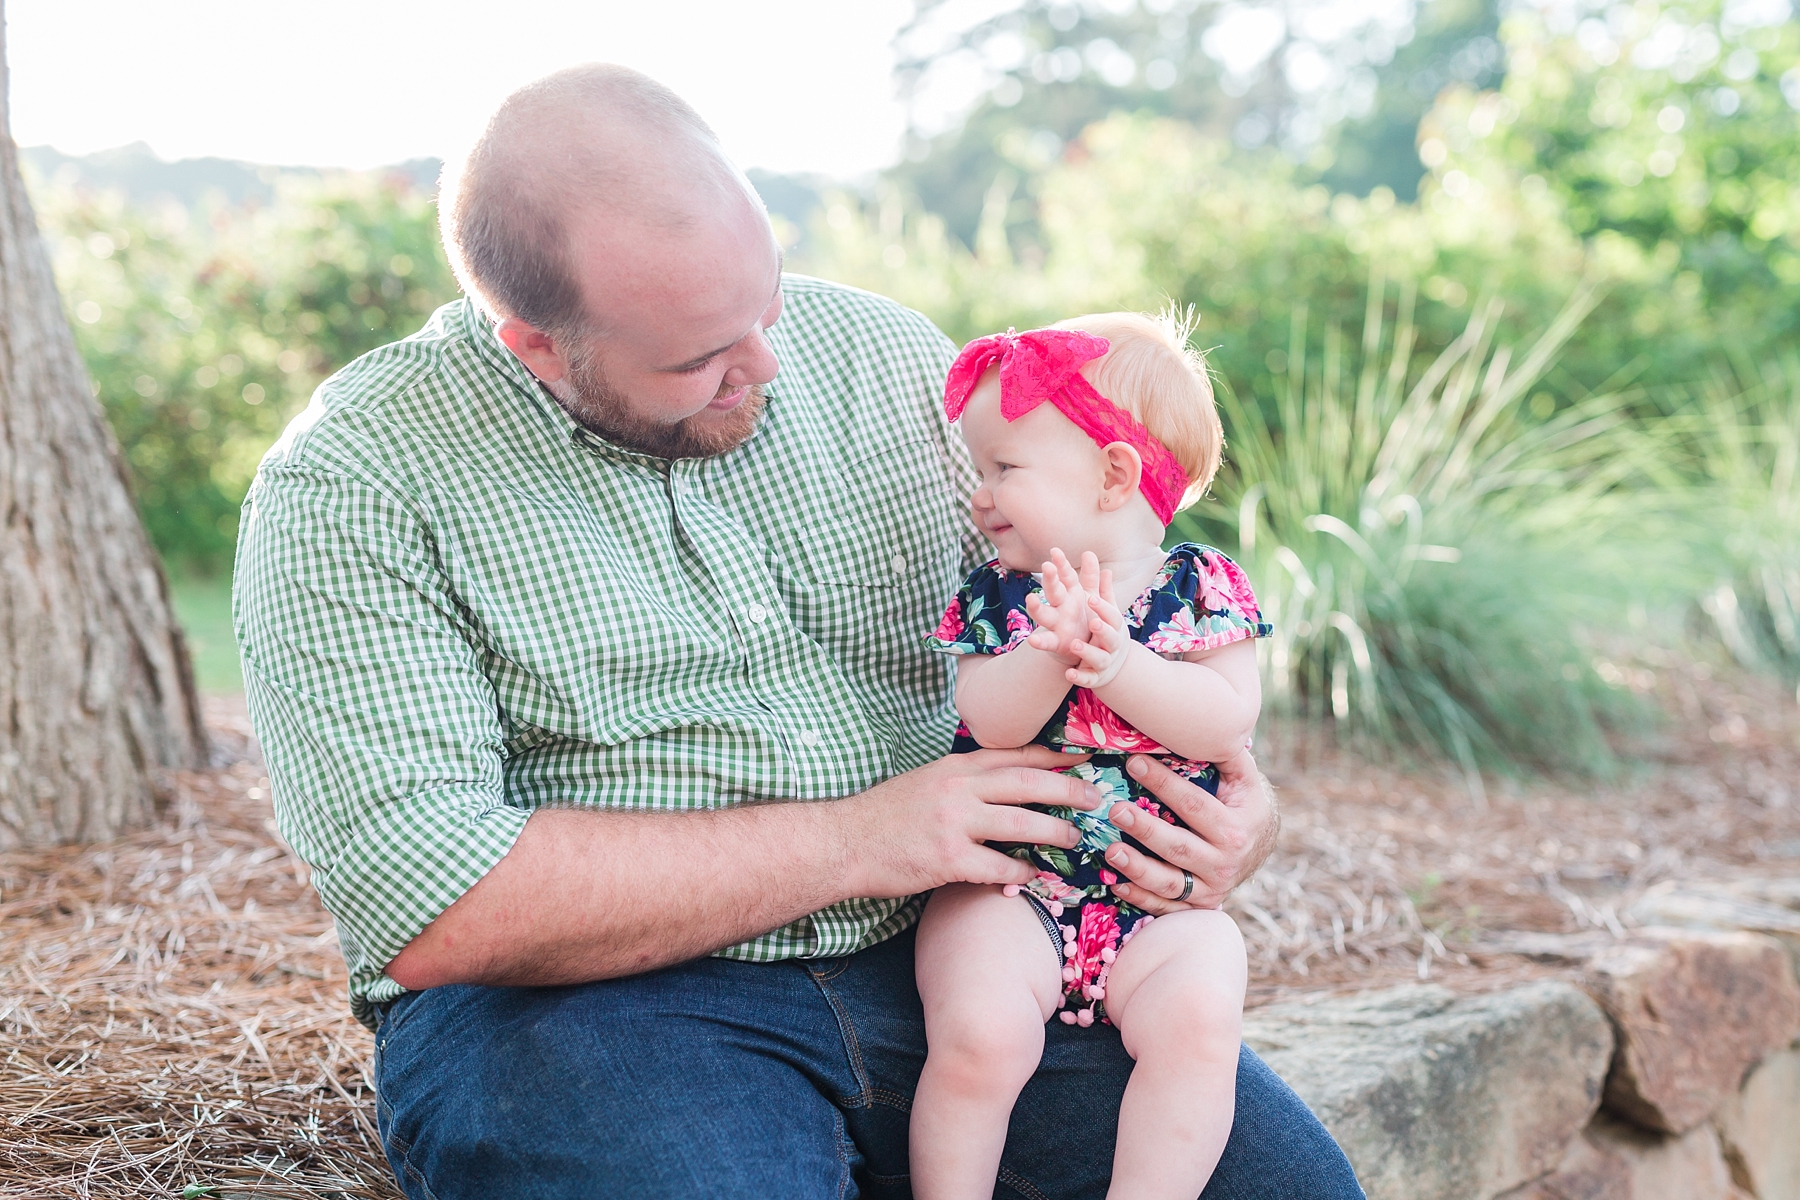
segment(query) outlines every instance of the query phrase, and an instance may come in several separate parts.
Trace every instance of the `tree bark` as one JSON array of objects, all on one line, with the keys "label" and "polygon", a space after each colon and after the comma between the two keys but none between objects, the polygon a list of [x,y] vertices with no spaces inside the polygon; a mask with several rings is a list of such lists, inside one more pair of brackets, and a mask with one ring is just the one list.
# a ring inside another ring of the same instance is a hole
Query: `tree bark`
[{"label": "tree bark", "polygon": [[108,838],[156,816],[167,770],[200,765],[206,748],[191,665],[169,602],[165,579],[133,506],[121,456],[76,350],[21,177],[7,112],[4,32],[0,32],[0,521],[0,848]]}]

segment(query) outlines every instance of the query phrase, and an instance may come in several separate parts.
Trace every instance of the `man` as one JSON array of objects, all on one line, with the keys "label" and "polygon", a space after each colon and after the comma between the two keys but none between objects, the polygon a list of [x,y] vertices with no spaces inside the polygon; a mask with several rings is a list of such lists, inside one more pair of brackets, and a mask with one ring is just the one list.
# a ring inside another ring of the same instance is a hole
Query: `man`
[{"label": "man", "polygon": [[[1031,869],[983,845],[987,839],[1074,844],[1071,826],[1022,804],[1094,806],[1097,794],[1050,769],[1068,760],[1038,749],[943,758],[954,722],[946,670],[919,639],[981,545],[966,517],[969,463],[937,405],[952,346],[920,317],[862,292],[783,275],[765,213],[700,119],[672,93],[630,71],[599,65],[554,74],[507,99],[442,195],[445,242],[470,299],[444,307],[419,335],[365,356],[327,382],[265,460],[247,504],[237,577],[238,625],[252,713],[270,764],[281,824],[337,920],[357,1014],[375,1029],[379,1129],[400,1183],[412,1197],[904,1196],[906,1110],[925,1047],[910,958],[917,894],[947,881],[1023,882]],[[1007,1196],[1103,1195],[1117,1101],[1130,1065],[1114,1034],[1052,1025],[1043,1069],[1018,1106],[1000,1187]],[[1133,828],[1165,862],[1131,852],[1117,864],[1136,901],[1157,912],[1216,901],[1266,854],[1274,816],[1246,754],[1216,800],[1148,763],[1146,781],[1200,832]],[[1286,1088],[1246,1051],[1235,1135],[1209,1195],[1360,1196],[1337,1147]]]}]

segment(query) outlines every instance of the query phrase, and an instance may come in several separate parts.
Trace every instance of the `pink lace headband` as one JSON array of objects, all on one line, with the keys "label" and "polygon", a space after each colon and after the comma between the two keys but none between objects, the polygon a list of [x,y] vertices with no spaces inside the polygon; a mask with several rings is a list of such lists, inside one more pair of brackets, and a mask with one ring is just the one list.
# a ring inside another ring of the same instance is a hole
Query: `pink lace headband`
[{"label": "pink lace headband", "polygon": [[1010,330],[974,340],[964,347],[949,370],[945,392],[945,411],[949,420],[958,420],[987,368],[998,360],[1002,416],[1012,422],[1047,400],[1100,446],[1123,441],[1137,448],[1144,464],[1139,489],[1160,521],[1168,526],[1191,481],[1170,451],[1130,414],[1103,396],[1080,374],[1081,366],[1105,353],[1110,343],[1104,338],[1072,330],[1043,329],[1018,333]]}]

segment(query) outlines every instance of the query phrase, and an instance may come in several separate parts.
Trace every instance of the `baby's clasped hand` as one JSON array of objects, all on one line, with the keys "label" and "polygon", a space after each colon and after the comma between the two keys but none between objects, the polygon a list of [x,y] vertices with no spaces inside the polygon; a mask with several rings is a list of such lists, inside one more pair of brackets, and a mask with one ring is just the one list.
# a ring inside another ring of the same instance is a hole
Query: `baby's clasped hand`
[{"label": "baby's clasped hand", "polygon": [[1027,643],[1051,655],[1067,666],[1066,679],[1075,686],[1093,689],[1112,681],[1124,664],[1132,642],[1125,630],[1125,619],[1114,598],[1111,570],[1101,571],[1095,553],[1083,552],[1078,570],[1060,548],[1052,548],[1051,559],[1042,566],[1042,594],[1027,597],[1027,612],[1035,627]]}]

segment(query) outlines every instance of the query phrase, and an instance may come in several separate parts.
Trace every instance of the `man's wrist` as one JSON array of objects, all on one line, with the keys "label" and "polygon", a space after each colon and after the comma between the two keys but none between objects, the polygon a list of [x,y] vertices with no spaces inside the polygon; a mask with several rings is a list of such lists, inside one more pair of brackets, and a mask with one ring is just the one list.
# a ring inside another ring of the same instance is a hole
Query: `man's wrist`
[{"label": "man's wrist", "polygon": [[816,863],[822,879],[835,879],[842,882],[833,890],[829,903],[872,894],[874,885],[856,830],[866,824],[862,812],[868,792],[832,800],[797,804],[807,831],[802,856]]}]

